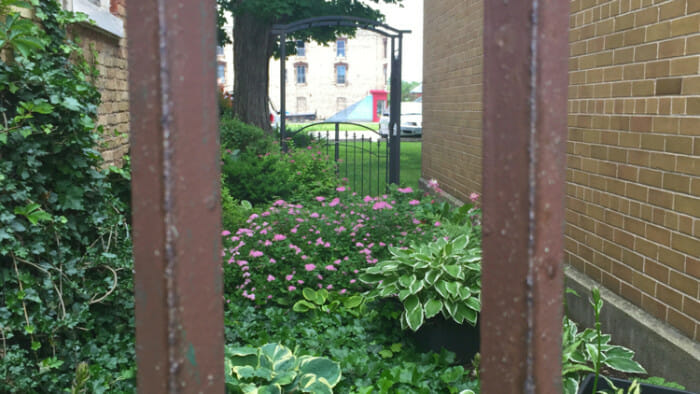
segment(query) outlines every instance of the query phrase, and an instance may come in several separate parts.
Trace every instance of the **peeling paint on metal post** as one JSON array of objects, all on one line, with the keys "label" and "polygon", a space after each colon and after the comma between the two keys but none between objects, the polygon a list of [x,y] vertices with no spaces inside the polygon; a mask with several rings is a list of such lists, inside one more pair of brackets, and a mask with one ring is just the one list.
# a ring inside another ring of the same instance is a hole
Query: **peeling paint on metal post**
[{"label": "peeling paint on metal post", "polygon": [[216,1],[158,0],[127,0],[127,20],[133,177],[132,186],[135,274],[137,380],[140,393],[187,393],[224,392],[223,361],[224,357],[222,281],[221,275],[218,116],[216,95],[215,32]]},{"label": "peeling paint on metal post", "polygon": [[481,331],[482,371],[482,393],[561,393],[561,332],[563,285],[563,247],[565,152],[567,121],[568,2],[559,0],[484,1],[484,51],[483,210],[484,218]]}]

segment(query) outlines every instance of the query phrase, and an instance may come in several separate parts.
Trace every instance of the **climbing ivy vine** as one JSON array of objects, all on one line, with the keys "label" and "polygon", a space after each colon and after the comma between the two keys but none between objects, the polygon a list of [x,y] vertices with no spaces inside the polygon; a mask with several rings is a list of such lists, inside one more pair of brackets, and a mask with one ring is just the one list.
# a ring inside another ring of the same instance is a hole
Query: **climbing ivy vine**
[{"label": "climbing ivy vine", "polygon": [[85,16],[64,11],[55,0],[0,0],[0,70],[0,392],[76,392],[133,391],[134,380],[132,264],[128,226],[123,214],[125,204],[113,196],[111,177],[102,169],[102,158],[96,148],[102,131],[95,123],[100,95],[92,80],[97,75],[94,65],[86,61],[77,43],[67,32],[71,25],[85,21]]}]

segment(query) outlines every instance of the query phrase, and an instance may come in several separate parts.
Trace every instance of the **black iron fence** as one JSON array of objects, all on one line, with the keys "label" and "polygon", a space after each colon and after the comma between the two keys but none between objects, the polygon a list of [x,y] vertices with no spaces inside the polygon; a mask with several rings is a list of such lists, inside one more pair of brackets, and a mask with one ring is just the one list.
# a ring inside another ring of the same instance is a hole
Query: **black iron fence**
[{"label": "black iron fence", "polygon": [[[334,159],[336,166],[336,174],[354,191],[363,195],[376,196],[385,193],[389,179],[389,145],[386,138],[368,126],[356,123],[346,122],[317,122],[303,127],[289,134],[293,135],[305,131],[323,143],[327,154]],[[334,130],[312,131],[308,130],[319,125],[327,125]],[[350,125],[359,130],[340,130],[340,124]]]}]

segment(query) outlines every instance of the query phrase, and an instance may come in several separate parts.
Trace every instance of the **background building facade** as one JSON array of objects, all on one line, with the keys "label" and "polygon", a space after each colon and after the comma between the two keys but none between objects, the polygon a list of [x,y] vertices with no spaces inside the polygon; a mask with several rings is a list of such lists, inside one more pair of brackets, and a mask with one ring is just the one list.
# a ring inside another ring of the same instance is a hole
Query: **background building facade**
[{"label": "background building facade", "polygon": [[[314,42],[297,42],[297,54],[288,56],[286,63],[286,109],[289,114],[309,113],[316,114],[316,119],[325,119],[370,95],[371,90],[386,90],[390,71],[389,59],[390,43],[385,37],[365,30],[358,30],[355,37],[340,37],[336,41],[325,46]],[[219,66],[219,84],[225,91],[232,91],[234,78],[232,45],[228,45],[218,51],[217,61]],[[271,59],[269,67],[270,77],[269,96],[273,106],[279,110],[280,104],[280,59]],[[232,31],[232,26],[228,26],[227,31]]]}]

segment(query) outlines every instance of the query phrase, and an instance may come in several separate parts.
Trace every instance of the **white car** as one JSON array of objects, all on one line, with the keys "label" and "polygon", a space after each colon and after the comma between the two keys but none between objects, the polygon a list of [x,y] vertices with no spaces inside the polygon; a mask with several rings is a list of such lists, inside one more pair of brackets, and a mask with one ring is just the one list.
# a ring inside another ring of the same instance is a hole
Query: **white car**
[{"label": "white car", "polygon": [[[422,102],[412,101],[414,102],[401,102],[401,136],[403,137],[422,136]],[[379,134],[385,137],[389,135],[389,130],[390,114],[386,111],[379,120]]]}]

